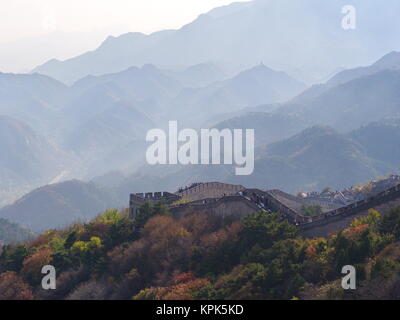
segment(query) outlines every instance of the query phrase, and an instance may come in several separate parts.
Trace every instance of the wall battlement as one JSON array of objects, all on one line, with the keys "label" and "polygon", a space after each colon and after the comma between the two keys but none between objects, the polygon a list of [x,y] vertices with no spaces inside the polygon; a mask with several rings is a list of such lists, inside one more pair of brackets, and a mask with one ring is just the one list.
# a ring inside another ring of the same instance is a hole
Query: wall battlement
[{"label": "wall battlement", "polygon": [[[229,215],[240,215],[253,213],[263,209],[270,211],[280,212],[289,222],[299,227],[303,234],[309,236],[315,235],[320,236],[322,231],[324,236],[331,232],[338,230],[338,226],[345,227],[353,219],[358,215],[363,214],[370,209],[391,201],[398,199],[400,200],[400,184],[368,198],[346,206],[330,210],[320,215],[313,217],[308,217],[303,215],[301,210],[302,202],[296,197],[285,193],[279,190],[274,190],[264,191],[257,189],[246,189],[242,186],[238,185],[233,185],[216,182],[211,182],[207,183],[200,183],[190,188],[178,192],[174,194],[167,192],[158,192],[138,193],[130,195],[130,215],[133,217],[136,213],[138,208],[147,201],[153,203],[161,201],[170,206],[171,211],[175,213],[182,213],[194,209],[203,212],[213,213],[224,216]],[[175,206],[171,206],[175,202],[182,199],[190,199],[190,202],[181,204]]]},{"label": "wall battlement", "polygon": [[200,183],[186,189],[178,191],[176,194],[180,196],[185,199],[196,200],[207,198],[217,198],[228,195],[234,195],[240,191],[246,189],[242,186],[217,182],[207,182],[205,183]]},{"label": "wall battlement", "polygon": [[138,208],[144,204],[146,202],[155,203],[161,201],[165,203],[166,204],[172,204],[172,203],[181,199],[181,197],[175,194],[167,192],[150,192],[146,193],[139,193],[131,194],[130,196],[129,209],[129,213],[130,217],[134,217],[136,215]]},{"label": "wall battlement", "polygon": [[[314,217],[308,222],[301,225],[300,228],[302,230],[307,234],[312,235],[312,230],[323,227],[326,230],[325,233],[334,231],[338,228],[335,225],[339,226],[338,222],[346,221],[350,221],[360,214],[365,214],[368,210],[376,207],[388,202],[393,201],[400,198],[400,184],[399,184],[380,193],[344,207],[339,208],[318,216]],[[325,227],[331,225],[333,226],[331,228]]]}]

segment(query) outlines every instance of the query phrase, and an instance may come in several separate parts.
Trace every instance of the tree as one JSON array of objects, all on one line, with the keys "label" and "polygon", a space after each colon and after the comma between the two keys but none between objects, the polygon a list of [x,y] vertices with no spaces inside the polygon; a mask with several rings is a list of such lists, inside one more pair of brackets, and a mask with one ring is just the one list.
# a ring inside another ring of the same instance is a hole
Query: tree
[{"label": "tree", "polygon": [[161,202],[157,202],[154,206],[151,202],[146,201],[143,205],[139,207],[138,211],[135,217],[134,226],[135,228],[140,229],[144,227],[144,226],[150,218],[156,215],[164,215],[168,213],[168,208]]},{"label": "tree", "polygon": [[242,221],[242,229],[239,235],[239,241],[240,245],[243,249],[243,253],[249,250],[255,245],[259,245],[263,248],[269,248],[275,241],[293,238],[296,236],[297,228],[289,224],[287,220],[282,220],[279,214],[268,214],[264,212],[262,213],[254,214],[247,217]]},{"label": "tree", "polygon": [[0,275],[0,300],[33,300],[32,288],[27,284],[23,280],[23,279],[14,272],[6,272],[1,274]]},{"label": "tree", "polygon": [[91,270],[95,272],[100,272],[102,268],[104,261],[102,251],[103,246],[100,237],[93,237],[88,241],[78,241],[74,243],[70,250],[73,256],[77,258],[81,264],[87,267]]},{"label": "tree", "polygon": [[17,247],[7,246],[4,247],[2,253],[0,257],[0,266],[2,270],[7,271],[13,271],[18,272],[22,269],[24,259],[28,256],[29,252],[28,248],[24,245],[18,245]]},{"label": "tree", "polygon": [[322,194],[326,194],[331,192],[331,188],[329,187],[327,187],[322,190]]},{"label": "tree", "polygon": [[27,280],[33,284],[37,284],[41,281],[42,277],[41,271],[43,266],[51,264],[53,251],[50,247],[43,247],[32,254],[26,258],[23,262],[23,267],[21,272]]},{"label": "tree", "polygon": [[363,225],[367,225],[372,228],[374,228],[378,225],[382,218],[382,216],[377,210],[371,209],[370,209],[367,216],[354,219],[352,223],[351,224],[352,227],[358,227]]},{"label": "tree", "polygon": [[312,217],[320,215],[323,213],[322,207],[319,205],[303,205],[302,210],[304,215],[307,216]]},{"label": "tree", "polygon": [[383,215],[383,216],[380,223],[379,222],[378,230],[380,233],[387,234],[393,234],[396,240],[400,240],[400,207],[394,207],[387,213]]}]

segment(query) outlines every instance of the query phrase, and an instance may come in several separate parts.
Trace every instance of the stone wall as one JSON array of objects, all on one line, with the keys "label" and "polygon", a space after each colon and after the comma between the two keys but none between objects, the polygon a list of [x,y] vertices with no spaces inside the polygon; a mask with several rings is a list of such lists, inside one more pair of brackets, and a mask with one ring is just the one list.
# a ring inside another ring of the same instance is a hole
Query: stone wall
[{"label": "stone wall", "polygon": [[296,225],[307,222],[306,218],[300,215],[296,208],[290,206],[291,202],[288,198],[287,201],[282,201],[281,197],[279,197],[279,193],[274,190],[268,191],[264,191],[257,189],[247,189],[243,191],[243,195],[250,198],[254,201],[259,201],[260,198],[264,202],[265,206],[271,211],[278,212],[282,214],[288,221]]},{"label": "stone wall", "polygon": [[378,194],[353,204],[332,210],[315,217],[306,217],[301,214],[300,210],[302,203],[298,198],[278,190],[263,191],[258,189],[247,189],[239,185],[233,185],[215,182],[199,184],[175,194],[165,192],[130,194],[130,213],[132,217],[136,214],[137,208],[147,201],[154,203],[162,200],[167,206],[181,199],[189,199],[193,202],[171,207],[169,208],[174,214],[179,215],[194,211],[201,213],[213,214],[219,216],[240,218],[246,215],[257,212],[262,208],[272,211],[280,212],[290,223],[299,226],[302,234],[307,237],[317,237],[326,236],[330,233],[346,228],[353,219],[367,214],[369,209],[375,208],[382,212],[389,208],[400,204],[400,184]]},{"label": "stone wall", "polygon": [[317,217],[314,217],[312,221],[301,225],[302,234],[307,237],[324,237],[332,233],[343,229],[349,226],[350,223],[356,218],[367,215],[369,209],[375,209],[382,213],[384,213],[392,207],[400,205],[400,184],[387,190],[366,199],[338,209]]},{"label": "stone wall", "polygon": [[181,216],[189,213],[194,212],[202,214],[209,214],[218,216],[226,218],[240,219],[248,215],[253,213],[257,213],[259,209],[254,203],[248,200],[241,196],[235,195],[233,196],[227,196],[218,199],[214,198],[204,199],[189,203],[173,207],[170,207],[170,211],[176,216]]},{"label": "stone wall", "polygon": [[181,198],[185,199],[189,199],[194,201],[203,199],[214,198],[220,198],[227,195],[235,195],[240,191],[244,189],[244,187],[240,185],[236,185],[228,184],[217,182],[208,182],[206,183],[201,183],[191,188],[182,191],[177,193]]}]

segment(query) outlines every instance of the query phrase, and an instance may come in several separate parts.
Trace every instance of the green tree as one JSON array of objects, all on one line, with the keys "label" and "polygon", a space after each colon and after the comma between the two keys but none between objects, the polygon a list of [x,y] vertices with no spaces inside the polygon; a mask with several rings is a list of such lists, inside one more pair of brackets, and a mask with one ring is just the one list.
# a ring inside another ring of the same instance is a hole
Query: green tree
[{"label": "green tree", "polygon": [[378,229],[379,232],[385,234],[393,234],[396,240],[400,240],[400,207],[395,207],[390,210],[389,211],[388,213],[384,214],[379,224]]},{"label": "green tree", "polygon": [[263,212],[262,213],[254,214],[244,218],[242,225],[242,229],[239,235],[239,243],[244,252],[250,250],[254,245],[258,245],[264,248],[270,248],[274,242],[287,239],[294,238],[297,233],[297,229],[286,220],[283,220],[279,214],[270,214]]},{"label": "green tree", "polygon": [[311,217],[321,215],[323,212],[322,207],[319,205],[305,205],[302,207],[302,211],[305,216],[309,216]]},{"label": "green tree", "polygon": [[28,256],[30,252],[28,248],[24,245],[19,245],[15,247],[9,246],[2,247],[4,248],[0,257],[0,266],[1,270],[6,271],[13,271],[18,272],[21,270],[23,263],[24,259]]},{"label": "green tree", "polygon": [[138,211],[135,217],[134,223],[134,227],[137,229],[141,229],[147,222],[150,218],[156,215],[164,215],[168,213],[168,209],[162,202],[158,202],[154,205],[147,201],[141,206],[140,206]]}]

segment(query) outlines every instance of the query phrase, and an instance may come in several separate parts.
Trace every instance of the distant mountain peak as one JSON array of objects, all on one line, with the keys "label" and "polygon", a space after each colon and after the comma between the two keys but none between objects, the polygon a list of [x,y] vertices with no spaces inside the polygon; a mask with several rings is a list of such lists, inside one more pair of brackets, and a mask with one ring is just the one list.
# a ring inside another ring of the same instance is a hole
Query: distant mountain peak
[{"label": "distant mountain peak", "polygon": [[261,63],[245,71],[253,71],[270,72],[279,72],[267,67],[263,62],[259,62]]},{"label": "distant mountain peak", "polygon": [[334,86],[338,85],[363,77],[386,70],[391,69],[400,69],[400,52],[392,51],[381,58],[373,64],[369,66],[355,68],[353,69],[347,69],[338,73],[331,78],[326,84],[329,86]]},{"label": "distant mountain peak", "polygon": [[158,71],[159,69],[153,64],[144,64],[141,69],[145,71]]},{"label": "distant mountain peak", "polygon": [[387,68],[400,67],[400,52],[394,51],[392,51],[384,56],[375,63],[374,64],[373,66],[383,68]]},{"label": "distant mountain peak", "polygon": [[[383,50],[389,51],[394,48],[387,44],[396,42],[400,27],[396,19],[387,19],[386,15],[397,9],[389,5],[382,8],[375,0],[365,0],[371,9],[364,19],[368,20],[374,18],[375,24],[372,28],[393,30],[389,33],[377,32],[371,34],[366,28],[357,33],[349,36],[339,30],[332,32],[333,23],[337,24],[337,4],[325,1],[322,5],[320,0],[309,0],[306,5],[285,1],[258,0],[236,3],[214,9],[176,30],[165,30],[147,35],[140,33],[127,33],[117,37],[108,37],[99,48],[59,63],[37,66],[37,70],[69,84],[88,74],[100,75],[123,70],[132,65],[142,65],[150,62],[156,65],[183,67],[196,64],[202,61],[214,61],[231,69],[232,73],[237,72],[245,66],[257,64],[261,59],[268,65],[281,70],[287,70],[305,80],[314,81],[344,65],[349,66],[364,64]],[[376,17],[375,13],[378,9],[385,12]],[[276,26],[280,26],[280,33],[276,32]],[[286,16],[282,21],[281,16]]]}]

